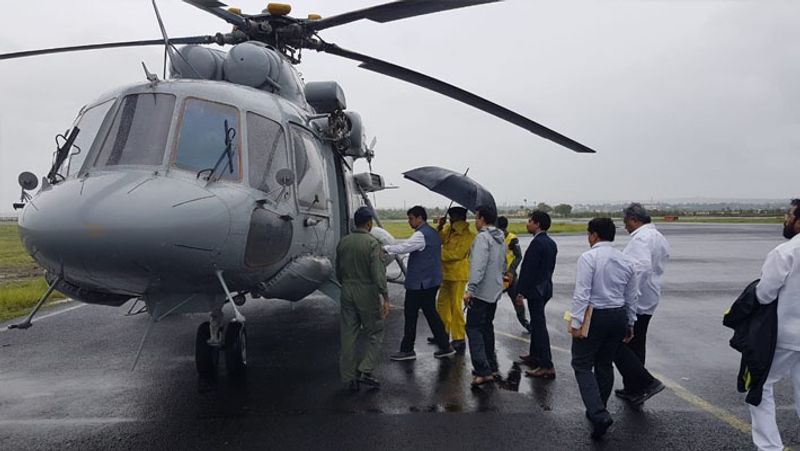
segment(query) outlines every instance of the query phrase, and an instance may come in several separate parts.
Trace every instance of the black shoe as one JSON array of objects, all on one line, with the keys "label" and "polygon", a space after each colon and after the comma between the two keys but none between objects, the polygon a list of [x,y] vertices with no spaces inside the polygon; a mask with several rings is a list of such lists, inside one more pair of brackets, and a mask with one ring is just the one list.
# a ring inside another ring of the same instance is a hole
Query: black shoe
[{"label": "black shoe", "polygon": [[609,428],[613,424],[613,420],[610,418],[606,418],[608,419],[602,421],[596,422],[592,422],[593,426],[593,430],[591,434],[591,439],[597,440],[603,437]]},{"label": "black shoe", "polygon": [[357,382],[362,385],[368,386],[372,388],[380,388],[381,384],[379,380],[370,373],[361,373],[359,377]]},{"label": "black shoe", "polygon": [[653,396],[659,393],[665,389],[665,385],[658,379],[654,379],[644,390],[642,394],[634,397],[630,402],[637,406],[641,406],[642,404]]},{"label": "black shoe", "polygon": [[451,356],[455,355],[456,351],[451,345],[447,349],[441,350],[434,352],[434,357],[439,359],[453,357]]},{"label": "black shoe", "polygon": [[353,380],[348,383],[347,388],[349,392],[354,393],[358,392],[359,390],[359,384],[357,380]]},{"label": "black shoe", "polygon": [[627,391],[624,389],[618,389],[614,390],[615,397],[616,396],[626,401],[631,402],[635,399],[638,395],[631,392]]},{"label": "black shoe", "polygon": [[465,353],[466,347],[466,341],[464,340],[454,340],[450,343],[454,350],[455,349],[456,353],[460,354],[460,355]]},{"label": "black shoe", "polygon": [[397,361],[414,360],[416,359],[416,355],[414,351],[405,352],[401,351],[390,355],[390,360]]},{"label": "black shoe", "polygon": [[430,344],[436,344],[436,340],[435,337],[427,337],[427,342]]}]

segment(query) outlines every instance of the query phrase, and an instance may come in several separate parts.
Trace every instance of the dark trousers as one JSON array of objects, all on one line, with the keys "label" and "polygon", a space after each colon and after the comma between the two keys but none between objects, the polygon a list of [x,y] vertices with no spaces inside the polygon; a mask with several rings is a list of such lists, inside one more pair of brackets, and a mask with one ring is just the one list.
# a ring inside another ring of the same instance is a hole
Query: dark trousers
[{"label": "dark trousers", "polygon": [[495,349],[495,340],[493,322],[495,316],[497,305],[496,303],[489,303],[473,297],[471,305],[468,309],[466,323],[466,331],[472,363],[477,376],[486,377],[499,370],[497,360]]},{"label": "dark trousers", "polygon": [[637,320],[634,326],[634,337],[627,345],[639,359],[643,365],[645,365],[646,349],[646,337],[649,325],[652,315],[642,314],[637,314]]},{"label": "dark trousers", "polygon": [[627,326],[627,316],[624,308],[595,309],[592,315],[588,338],[572,338],[572,358],[571,363],[589,419],[594,422],[600,422],[611,418],[606,408],[606,404],[613,388],[614,376],[612,362],[626,334]]},{"label": "dark trousers", "polygon": [[623,378],[624,390],[629,393],[636,394],[640,393],[650,384],[654,381],[654,377],[648,372],[644,366],[646,335],[651,315],[637,315],[637,320],[634,326],[634,338],[628,343],[620,347],[614,359],[614,363]]},{"label": "dark trousers", "polygon": [[518,279],[515,274],[506,291],[512,302],[519,323],[526,329],[530,330],[530,325],[526,317],[525,306],[523,302],[519,304],[516,302],[517,290],[517,283]]},{"label": "dark trousers", "polygon": [[547,329],[545,313],[545,306],[547,301],[540,299],[528,299],[528,304],[531,320],[529,329],[531,334],[529,355],[535,358],[537,365],[541,368],[553,368],[549,334]]},{"label": "dark trousers", "polygon": [[416,337],[416,330],[419,310],[421,309],[427,321],[436,342],[440,349],[444,350],[450,348],[449,339],[443,324],[436,310],[436,296],[439,286],[433,288],[418,290],[407,290],[405,295],[404,312],[405,325],[404,326],[404,335],[400,349],[401,352],[409,352],[414,351],[414,345]]}]

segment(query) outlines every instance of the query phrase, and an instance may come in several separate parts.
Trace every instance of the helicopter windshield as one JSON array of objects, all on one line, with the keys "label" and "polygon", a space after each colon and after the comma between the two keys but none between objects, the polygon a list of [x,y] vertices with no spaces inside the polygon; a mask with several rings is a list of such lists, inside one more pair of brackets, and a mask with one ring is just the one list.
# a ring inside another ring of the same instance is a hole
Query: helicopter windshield
[{"label": "helicopter windshield", "polygon": [[85,160],[87,155],[106,116],[113,103],[114,99],[111,99],[93,106],[85,110],[80,116],[75,124],[80,130],[73,144],[73,148],[70,153],[70,157],[62,174],[69,176],[73,176],[78,173]]},{"label": "helicopter windshield", "polygon": [[[238,112],[234,107],[198,99],[190,99],[186,101],[175,160],[175,164],[178,168],[190,170],[195,172],[210,170],[219,166],[217,174],[224,179],[239,180],[239,173],[240,159],[238,142],[239,118]],[[224,164],[218,165],[221,156],[225,153],[227,148],[226,137],[232,138],[230,145],[230,166],[226,158]]]},{"label": "helicopter windshield", "polygon": [[281,126],[275,122],[252,112],[248,112],[246,116],[247,120],[247,146],[249,154],[249,179],[252,186],[264,192],[271,192],[281,187],[276,180],[276,174],[281,169],[288,168],[288,161],[284,135]]},{"label": "helicopter windshield", "polygon": [[95,161],[95,167],[101,167],[123,165],[158,165],[162,164],[175,103],[175,96],[168,94],[135,94],[126,96],[122,101],[118,109],[111,128]]}]

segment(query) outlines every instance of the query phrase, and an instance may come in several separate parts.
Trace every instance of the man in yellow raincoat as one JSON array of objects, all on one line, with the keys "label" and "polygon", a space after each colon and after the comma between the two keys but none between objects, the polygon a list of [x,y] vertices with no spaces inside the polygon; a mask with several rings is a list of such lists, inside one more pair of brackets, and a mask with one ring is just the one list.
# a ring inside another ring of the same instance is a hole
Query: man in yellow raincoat
[{"label": "man in yellow raincoat", "polygon": [[475,234],[466,221],[467,210],[461,207],[451,207],[447,213],[451,223],[445,226],[446,218],[440,218],[438,228],[442,244],[442,251],[441,255],[442,265],[443,281],[439,291],[437,302],[437,311],[452,341],[452,346],[458,353],[463,353],[466,347],[465,338],[465,318],[463,308],[463,298],[469,276],[469,253]]}]

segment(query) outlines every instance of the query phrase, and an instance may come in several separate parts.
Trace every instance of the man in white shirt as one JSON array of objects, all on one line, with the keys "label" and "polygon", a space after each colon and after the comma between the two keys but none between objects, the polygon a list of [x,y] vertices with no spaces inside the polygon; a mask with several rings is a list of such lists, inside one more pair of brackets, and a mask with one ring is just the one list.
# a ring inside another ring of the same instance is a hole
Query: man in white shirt
[{"label": "man in white shirt", "polygon": [[761,403],[757,406],[749,405],[752,423],[752,435],[754,443],[760,450],[783,450],[783,445],[776,422],[773,385],[787,376],[791,377],[794,390],[795,408],[800,416],[800,199],[793,199],[789,211],[785,217],[783,236],[790,240],[775,247],[767,256],[762,268],[761,280],[756,287],[756,295],[761,305],[777,301],[777,340],[775,352],[767,378],[763,386]]},{"label": "man in white shirt", "polygon": [[[575,288],[571,310],[572,359],[571,363],[586,410],[586,416],[593,424],[592,439],[600,439],[614,422],[605,406],[613,388],[614,375],[612,361],[623,341],[631,339],[636,318],[636,294],[637,286],[634,260],[612,247],[616,232],[615,225],[610,218],[594,218],[588,224],[588,239],[591,249],[581,255],[578,261]],[[588,336],[582,339],[581,330],[585,313],[590,305],[592,309]]]},{"label": "man in white shirt", "polygon": [[622,252],[635,261],[638,283],[637,318],[634,328],[634,337],[619,350],[614,363],[623,377],[624,389],[614,391],[618,397],[639,405],[664,388],[663,384],[655,379],[644,369],[646,352],[646,338],[649,322],[660,300],[661,279],[666,264],[669,259],[669,245],[664,237],[651,222],[651,218],[640,203],[632,203],[622,211],[626,230],[630,233],[631,239]]}]

